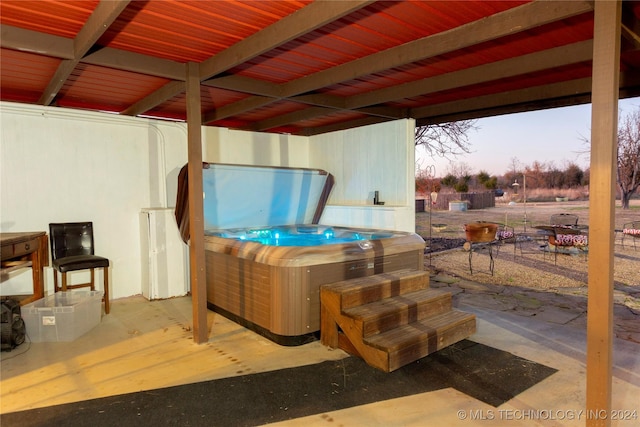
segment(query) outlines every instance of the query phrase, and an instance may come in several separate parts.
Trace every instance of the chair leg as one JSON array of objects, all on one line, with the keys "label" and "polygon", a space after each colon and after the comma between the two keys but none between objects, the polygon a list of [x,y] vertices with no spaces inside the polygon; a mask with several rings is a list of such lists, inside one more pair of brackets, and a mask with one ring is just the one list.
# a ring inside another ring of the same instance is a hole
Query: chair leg
[{"label": "chair leg", "polygon": [[67,274],[66,272],[62,272],[62,286],[61,291],[66,292],[67,290]]},{"label": "chair leg", "polygon": [[104,294],[105,310],[105,314],[109,314],[110,310],[109,294],[108,275],[108,267],[104,267],[103,269],[104,285]]},{"label": "chair leg", "polygon": [[58,282],[58,273],[56,269],[54,267],[53,271],[54,285],[54,293],[59,291]]},{"label": "chair leg", "polygon": [[92,268],[90,270],[90,287],[91,291],[95,291],[95,270],[96,269]]}]

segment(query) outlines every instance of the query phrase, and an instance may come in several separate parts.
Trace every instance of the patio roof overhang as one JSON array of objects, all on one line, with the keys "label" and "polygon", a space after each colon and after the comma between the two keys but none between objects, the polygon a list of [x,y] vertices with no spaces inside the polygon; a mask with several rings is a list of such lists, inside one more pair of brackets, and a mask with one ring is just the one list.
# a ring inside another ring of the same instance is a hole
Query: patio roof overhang
[{"label": "patio roof overhang", "polygon": [[[589,1],[306,1],[19,1],[3,0],[0,6],[2,68],[0,90],[2,100],[92,110],[172,120],[187,120],[186,84],[188,63],[196,64],[203,124],[255,131],[310,135],[401,118],[414,118],[419,125],[591,102],[594,4]],[[623,2],[620,62],[620,97],[640,96],[640,1]]]}]

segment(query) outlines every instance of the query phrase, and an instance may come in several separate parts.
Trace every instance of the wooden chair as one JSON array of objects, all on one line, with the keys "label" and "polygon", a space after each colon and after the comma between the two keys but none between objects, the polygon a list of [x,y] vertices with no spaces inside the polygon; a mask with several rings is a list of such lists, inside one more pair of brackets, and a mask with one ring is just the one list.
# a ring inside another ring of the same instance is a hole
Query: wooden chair
[{"label": "wooden chair", "polygon": [[634,250],[636,250],[636,241],[640,240],[640,220],[636,221],[632,221],[623,225],[622,234],[622,246],[624,247],[625,238],[631,238],[634,246]]},{"label": "wooden chair", "polygon": [[[51,249],[54,278],[54,288],[55,292],[84,287],[89,287],[95,291],[95,268],[103,268],[105,313],[109,314],[109,296],[108,275],[109,259],[94,254],[94,243],[92,222],[75,222],[73,223],[49,223]],[[71,285],[67,284],[67,272],[90,269],[90,282]],[[58,285],[58,272],[62,273],[62,285]]]}]

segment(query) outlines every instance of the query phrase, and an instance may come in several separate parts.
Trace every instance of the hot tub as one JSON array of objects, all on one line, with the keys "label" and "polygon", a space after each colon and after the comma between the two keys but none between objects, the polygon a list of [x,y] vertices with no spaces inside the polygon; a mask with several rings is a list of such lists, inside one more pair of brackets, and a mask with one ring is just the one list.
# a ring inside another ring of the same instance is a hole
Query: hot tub
[{"label": "hot tub", "polygon": [[207,284],[207,299],[210,308],[280,344],[287,345],[299,345],[316,338],[320,327],[320,302],[319,289],[321,285],[348,279],[404,269],[422,269],[425,243],[421,237],[412,233],[306,225],[274,228],[219,231],[209,231],[205,237]]},{"label": "hot tub", "polygon": [[[206,275],[208,307],[282,345],[299,345],[318,338],[320,326],[320,286],[327,283],[404,269],[423,269],[425,241],[415,233],[361,228],[335,227],[318,223],[333,183],[333,177],[323,170],[208,164],[203,171]],[[185,205],[179,201],[176,214],[181,231],[189,228],[184,226]]]}]

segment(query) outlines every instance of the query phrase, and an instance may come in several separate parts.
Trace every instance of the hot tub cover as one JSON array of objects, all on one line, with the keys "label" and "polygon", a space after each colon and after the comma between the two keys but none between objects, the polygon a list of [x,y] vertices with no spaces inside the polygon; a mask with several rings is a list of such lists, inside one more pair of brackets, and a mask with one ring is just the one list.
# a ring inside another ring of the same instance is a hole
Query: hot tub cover
[{"label": "hot tub cover", "polygon": [[[204,229],[215,230],[300,224],[317,224],[320,218],[334,182],[333,176],[324,170],[318,169],[203,163]],[[188,186],[187,164],[181,170],[178,179],[178,193],[175,211],[176,219],[182,238],[186,243],[189,239]]]}]

